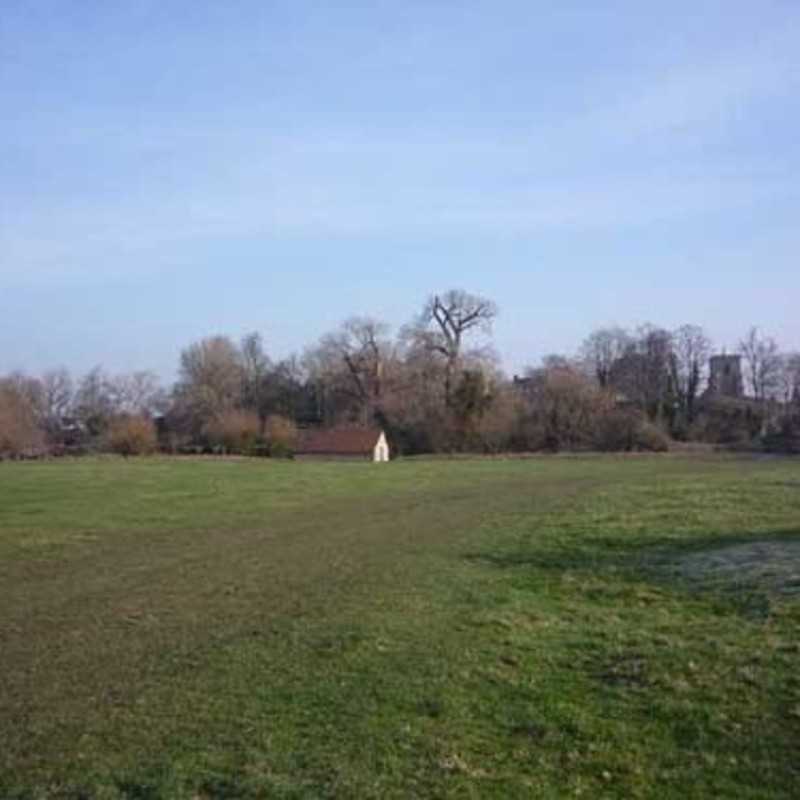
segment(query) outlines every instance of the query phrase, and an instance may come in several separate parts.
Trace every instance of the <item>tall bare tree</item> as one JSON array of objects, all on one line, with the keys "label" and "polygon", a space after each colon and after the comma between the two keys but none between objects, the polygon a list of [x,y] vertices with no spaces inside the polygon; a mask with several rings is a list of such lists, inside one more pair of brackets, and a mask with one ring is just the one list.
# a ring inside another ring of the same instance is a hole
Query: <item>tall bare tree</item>
[{"label": "tall bare tree", "polygon": [[223,336],[214,336],[195,343],[183,350],[180,359],[179,381],[176,387],[176,398],[190,419],[191,428],[198,430],[221,413],[240,406],[242,401],[242,364],[240,351],[230,338]]},{"label": "tall bare tree", "polygon": [[621,358],[632,345],[632,337],[625,329],[618,327],[608,327],[594,330],[581,346],[581,355],[589,369],[594,375],[600,387],[605,389],[609,387],[614,364]]},{"label": "tall bare tree", "polygon": [[610,384],[613,388],[623,394],[645,412],[652,421],[671,421],[673,409],[673,390],[670,374],[670,362],[672,351],[672,336],[670,332],[649,324],[639,326],[635,337],[623,356],[612,365]]},{"label": "tall bare tree", "polygon": [[344,322],[337,330],[322,337],[318,345],[306,352],[305,362],[320,390],[326,398],[328,413],[334,416],[341,415],[358,418],[363,422],[367,422],[372,418],[383,414],[382,404],[393,347],[388,337],[388,326],[384,323],[369,317],[353,317]]},{"label": "tall bare tree", "polygon": [[800,353],[788,353],[781,356],[781,364],[779,376],[779,399],[785,403],[793,403],[800,404]]},{"label": "tall bare tree", "polygon": [[60,368],[43,373],[42,384],[44,395],[45,412],[48,419],[54,421],[58,420],[68,415],[73,401],[74,388],[72,378],[68,370],[64,368]]},{"label": "tall bare tree", "polygon": [[116,412],[115,392],[108,374],[98,365],[84,375],[79,382],[75,395],[74,402],[75,414],[87,432],[92,436],[98,436],[105,431],[112,417]]},{"label": "tall bare tree", "polygon": [[416,323],[406,333],[417,345],[443,358],[445,366],[444,373],[444,396],[447,407],[452,406],[454,379],[464,353],[465,337],[476,332],[490,333],[498,312],[496,304],[489,299],[454,288],[441,295],[434,295],[426,304]]},{"label": "tall bare tree", "polygon": [[763,402],[779,387],[781,368],[781,356],[777,343],[773,338],[761,335],[757,327],[752,327],[740,344],[740,348],[745,358],[747,365],[747,378],[753,397],[757,400]]},{"label": "tall bare tree", "polygon": [[243,337],[240,347],[241,354],[242,390],[242,402],[244,407],[254,410],[260,418],[262,425],[269,413],[267,405],[267,378],[271,369],[271,362],[265,350],[261,335],[255,331]]},{"label": "tall bare tree", "polygon": [[7,387],[13,387],[17,394],[23,399],[34,414],[38,422],[42,421],[44,414],[44,387],[42,382],[39,378],[28,375],[21,371],[15,371],[6,376],[3,380]]},{"label": "tall bare tree", "polygon": [[339,353],[346,367],[356,392],[365,405],[373,410],[379,407],[383,389],[383,383],[390,346],[388,342],[388,325],[368,317],[353,317],[344,323],[341,330],[330,339],[330,343]]},{"label": "tall bare tree", "polygon": [[19,380],[19,376],[14,376],[0,380],[0,459],[6,455],[17,456],[41,449],[44,442],[44,436],[37,419],[37,411],[34,405],[34,401]]},{"label": "tall bare tree", "polygon": [[301,422],[319,422],[320,416],[312,384],[309,380],[309,376],[300,359],[293,355],[275,364],[270,370],[265,383],[263,403],[269,414],[277,414]]},{"label": "tall bare tree", "polygon": [[696,401],[699,394],[705,368],[711,351],[711,341],[699,325],[685,324],[674,331],[672,335],[670,358],[670,369],[672,382],[681,412],[686,422],[690,424],[694,421]]},{"label": "tall bare tree", "polygon": [[159,378],[153,371],[141,370],[130,373],[118,375],[108,379],[108,385],[115,413],[142,416],[147,417],[164,411],[167,404],[166,394],[160,384]]}]

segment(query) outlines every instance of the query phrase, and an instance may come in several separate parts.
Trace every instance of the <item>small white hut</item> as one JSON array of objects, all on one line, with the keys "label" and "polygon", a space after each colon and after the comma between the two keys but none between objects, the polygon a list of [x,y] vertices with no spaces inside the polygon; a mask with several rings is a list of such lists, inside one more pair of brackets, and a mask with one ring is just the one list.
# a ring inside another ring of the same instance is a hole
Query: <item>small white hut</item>
[{"label": "small white hut", "polygon": [[295,454],[298,458],[325,458],[332,459],[365,460],[381,463],[390,461],[390,448],[384,431],[379,429],[347,428],[310,431],[301,436]]}]

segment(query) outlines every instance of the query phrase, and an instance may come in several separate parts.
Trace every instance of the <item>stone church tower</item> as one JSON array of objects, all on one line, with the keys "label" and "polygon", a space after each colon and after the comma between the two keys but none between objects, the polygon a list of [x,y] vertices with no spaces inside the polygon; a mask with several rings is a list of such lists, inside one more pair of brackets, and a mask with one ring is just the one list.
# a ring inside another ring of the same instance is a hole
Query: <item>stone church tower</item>
[{"label": "stone church tower", "polygon": [[708,395],[714,397],[742,398],[744,394],[741,361],[741,355],[723,355],[712,356],[709,362],[710,372],[708,390]]}]

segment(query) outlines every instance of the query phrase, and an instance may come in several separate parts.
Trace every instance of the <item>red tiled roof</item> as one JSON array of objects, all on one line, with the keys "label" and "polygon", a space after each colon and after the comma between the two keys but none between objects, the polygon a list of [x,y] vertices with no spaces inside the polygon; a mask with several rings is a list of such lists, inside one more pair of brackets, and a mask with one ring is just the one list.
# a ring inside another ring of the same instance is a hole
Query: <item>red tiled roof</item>
[{"label": "red tiled roof", "polygon": [[296,452],[300,454],[341,455],[372,455],[381,434],[381,430],[371,429],[330,429],[309,431],[301,435]]}]

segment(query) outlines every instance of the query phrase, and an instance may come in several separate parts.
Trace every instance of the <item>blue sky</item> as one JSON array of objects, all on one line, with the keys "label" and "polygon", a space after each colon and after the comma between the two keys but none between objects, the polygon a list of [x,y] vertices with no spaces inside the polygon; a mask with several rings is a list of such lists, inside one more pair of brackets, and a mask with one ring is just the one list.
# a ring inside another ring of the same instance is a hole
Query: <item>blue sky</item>
[{"label": "blue sky", "polygon": [[759,325],[788,348],[800,349],[800,3],[784,2],[499,2],[107,2],[53,3],[4,1],[0,25],[0,371],[22,368],[32,372],[62,364],[80,372],[100,362],[114,372],[149,367],[171,378],[181,347],[202,335],[260,330],[276,357],[296,351],[354,313],[378,316],[399,327],[413,315],[430,292],[455,286],[492,296],[501,308],[494,341],[510,372],[552,351],[573,351],[592,327],[611,323],[704,324],[717,343],[730,349],[751,323]]}]

